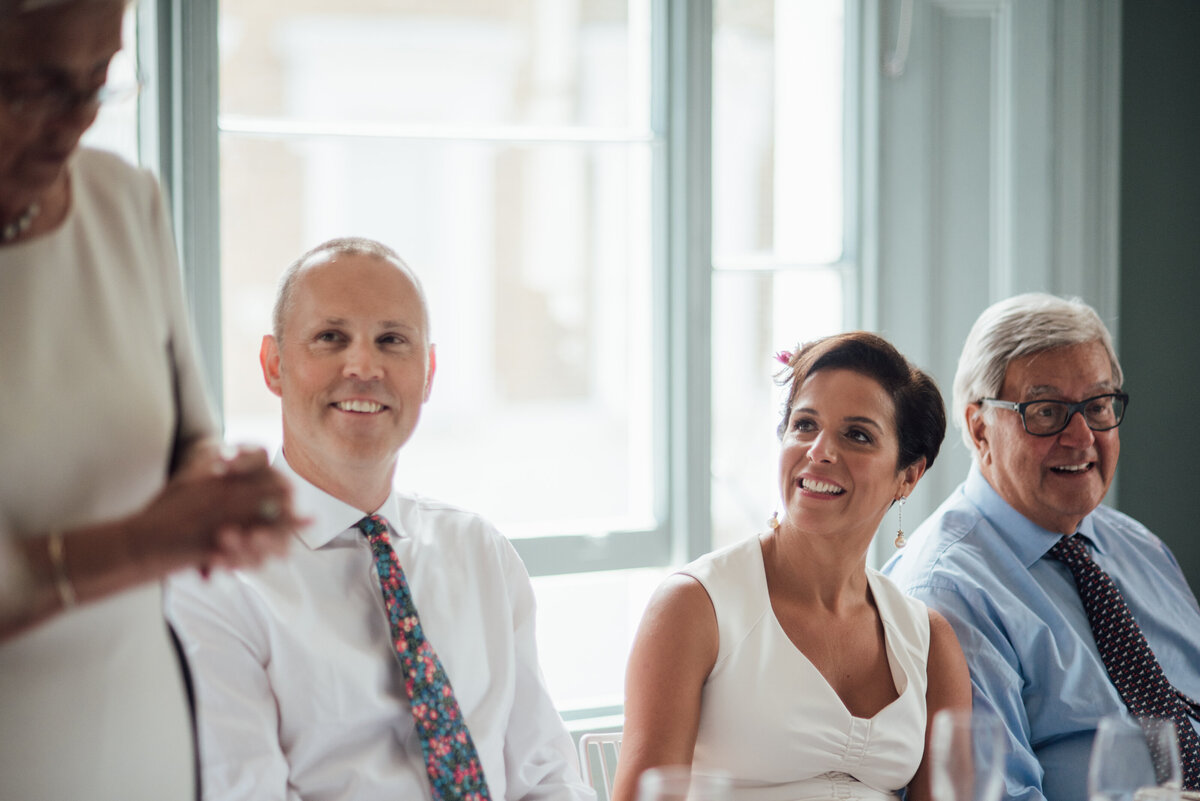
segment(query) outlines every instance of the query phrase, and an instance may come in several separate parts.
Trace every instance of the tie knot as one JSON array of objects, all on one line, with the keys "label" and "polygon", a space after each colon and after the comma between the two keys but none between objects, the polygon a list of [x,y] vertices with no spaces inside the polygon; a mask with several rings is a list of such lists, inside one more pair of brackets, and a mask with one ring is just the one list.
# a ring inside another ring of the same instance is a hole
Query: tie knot
[{"label": "tie knot", "polygon": [[378,514],[372,514],[361,519],[355,525],[367,538],[372,543],[379,541],[390,544],[390,529],[386,520]]},{"label": "tie knot", "polygon": [[1086,546],[1086,541],[1082,534],[1077,533],[1070,536],[1064,536],[1048,551],[1048,555],[1069,565],[1075,563],[1091,561]]}]

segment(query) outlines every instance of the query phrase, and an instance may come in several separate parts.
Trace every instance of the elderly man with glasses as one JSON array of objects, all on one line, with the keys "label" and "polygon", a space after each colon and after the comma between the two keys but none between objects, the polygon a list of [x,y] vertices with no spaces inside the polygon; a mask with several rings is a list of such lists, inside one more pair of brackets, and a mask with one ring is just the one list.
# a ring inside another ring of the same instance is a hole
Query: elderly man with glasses
[{"label": "elderly man with glasses", "polygon": [[1005,778],[1008,798],[1083,801],[1087,796],[1086,777],[1091,746],[1099,719],[1115,713],[1174,720],[1179,737],[1185,786],[1200,786],[1200,742],[1196,731],[1200,687],[1200,608],[1170,550],[1141,524],[1101,503],[1112,481],[1120,451],[1119,428],[1129,401],[1108,331],[1093,309],[1080,301],[1028,293],[992,305],[977,320],[964,345],[954,383],[953,416],[975,458],[966,480],[918,530],[883,570],[904,589],[944,615],[954,627],[970,666],[976,715],[998,716],[1006,732]]}]

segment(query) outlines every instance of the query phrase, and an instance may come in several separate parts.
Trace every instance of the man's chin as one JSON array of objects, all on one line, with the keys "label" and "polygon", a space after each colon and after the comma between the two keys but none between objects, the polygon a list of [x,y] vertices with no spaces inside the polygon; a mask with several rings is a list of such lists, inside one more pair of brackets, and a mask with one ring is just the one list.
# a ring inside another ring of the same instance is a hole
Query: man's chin
[{"label": "man's chin", "polygon": [[394,467],[399,448],[379,437],[372,438],[358,438],[352,441],[341,441],[336,455],[341,464],[347,468],[357,471],[389,470]]},{"label": "man's chin", "polygon": [[1068,495],[1060,495],[1051,499],[1048,505],[1053,510],[1053,514],[1057,522],[1045,528],[1065,534],[1073,533],[1081,520],[1095,510],[1103,498],[1103,494],[1092,492],[1087,493],[1072,493]]}]

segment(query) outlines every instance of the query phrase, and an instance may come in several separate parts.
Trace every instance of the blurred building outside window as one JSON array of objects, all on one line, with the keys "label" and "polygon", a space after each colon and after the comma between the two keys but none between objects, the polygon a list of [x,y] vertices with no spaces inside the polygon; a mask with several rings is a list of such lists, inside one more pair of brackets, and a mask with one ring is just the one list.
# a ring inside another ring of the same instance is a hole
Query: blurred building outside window
[{"label": "blurred building outside window", "polygon": [[[396,248],[421,277],[429,297],[439,370],[418,431],[402,452],[397,485],[480,511],[513,539],[573,537],[584,547],[611,532],[637,532],[648,541],[666,536],[664,413],[663,319],[662,208],[672,201],[660,176],[668,138],[659,127],[667,84],[655,70],[669,37],[653,28],[670,0],[241,0],[221,3],[218,28],[223,404],[228,439],[278,446],[278,402],[264,387],[256,358],[280,273],[297,255],[330,236],[374,237]],[[777,499],[775,351],[844,328],[855,297],[856,267],[846,248],[855,220],[845,219],[846,17],[843,0],[714,0],[712,33],[712,265],[711,343],[711,524],[714,549],[761,531]],[[536,571],[541,659],[554,698],[563,711],[619,710],[627,651],[646,600],[672,566],[655,557],[632,569],[581,572],[569,554],[561,570]],[[95,125],[90,141],[137,157],[137,111]]]}]

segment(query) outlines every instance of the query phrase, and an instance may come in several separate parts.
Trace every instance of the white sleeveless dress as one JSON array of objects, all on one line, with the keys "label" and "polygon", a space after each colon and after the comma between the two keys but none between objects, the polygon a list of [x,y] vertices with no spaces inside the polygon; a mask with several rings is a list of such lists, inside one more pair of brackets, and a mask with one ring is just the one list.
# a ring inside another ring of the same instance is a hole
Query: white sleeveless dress
[{"label": "white sleeveless dress", "polygon": [[702,583],[716,609],[719,637],[718,659],[703,688],[701,719],[692,763],[696,771],[720,769],[733,776],[733,801],[799,801],[811,799],[893,799],[910,781],[922,759],[926,722],[926,669],[929,641],[928,613],[924,604],[906,596],[879,572],[867,569],[868,583],[883,622],[888,660],[899,697],[869,720],[853,716],[814,665],[794,646],[775,617],[768,596],[764,560],[757,536],[696,560],[681,571]]}]

